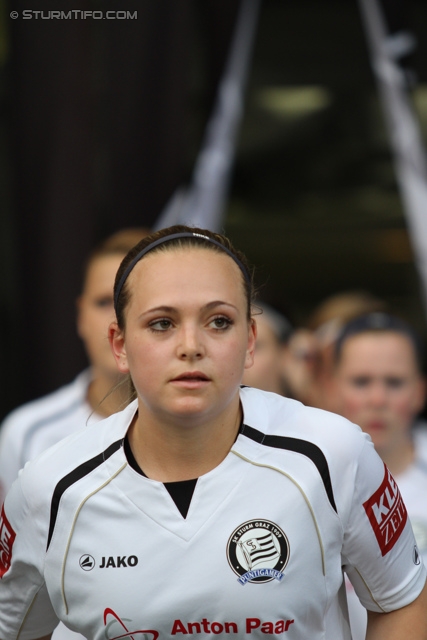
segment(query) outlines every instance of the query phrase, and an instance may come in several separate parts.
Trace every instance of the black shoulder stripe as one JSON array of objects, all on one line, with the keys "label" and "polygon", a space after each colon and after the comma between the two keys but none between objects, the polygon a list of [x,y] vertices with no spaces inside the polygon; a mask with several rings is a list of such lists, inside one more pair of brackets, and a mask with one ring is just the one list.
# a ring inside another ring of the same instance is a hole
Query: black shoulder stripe
[{"label": "black shoulder stripe", "polygon": [[121,439],[111,444],[105,451],[86,461],[62,478],[57,484],[54,491],[51,502],[50,521],[47,544],[47,550],[50,544],[56,522],[60,501],[65,491],[72,485],[87,475],[112,455],[122,446],[123,440]]},{"label": "black shoulder stripe", "polygon": [[267,435],[244,424],[241,433],[251,439],[261,444],[269,447],[289,450],[306,456],[311,459],[316,466],[322,479],[327,494],[331,505],[336,512],[337,510],[334,498],[328,463],[322,451],[317,445],[305,440],[288,437],[271,435]]}]

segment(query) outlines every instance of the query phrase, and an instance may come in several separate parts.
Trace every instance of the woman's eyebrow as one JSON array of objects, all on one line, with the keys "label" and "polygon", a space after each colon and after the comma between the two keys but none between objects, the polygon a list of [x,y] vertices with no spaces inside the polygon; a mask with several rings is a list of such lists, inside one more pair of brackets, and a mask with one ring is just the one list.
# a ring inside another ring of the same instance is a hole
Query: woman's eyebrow
[{"label": "woman's eyebrow", "polygon": [[208,310],[217,306],[223,306],[223,305],[231,307],[234,309],[237,309],[237,307],[231,303],[220,300],[216,300],[206,304],[204,308]]},{"label": "woman's eyebrow", "polygon": [[174,307],[169,306],[165,305],[160,305],[160,306],[148,309],[148,310],[141,313],[139,317],[144,317],[144,316],[149,314],[161,312],[164,313],[173,313],[177,311],[178,310]]},{"label": "woman's eyebrow", "polygon": [[[178,312],[178,308],[166,305],[160,305],[160,306],[148,309],[140,314],[139,318],[142,318],[148,315],[155,313],[168,313],[170,314]],[[237,310],[237,307],[231,303],[220,300],[216,300],[208,303],[202,307],[205,310],[209,310],[216,307],[221,306],[227,306]]]}]

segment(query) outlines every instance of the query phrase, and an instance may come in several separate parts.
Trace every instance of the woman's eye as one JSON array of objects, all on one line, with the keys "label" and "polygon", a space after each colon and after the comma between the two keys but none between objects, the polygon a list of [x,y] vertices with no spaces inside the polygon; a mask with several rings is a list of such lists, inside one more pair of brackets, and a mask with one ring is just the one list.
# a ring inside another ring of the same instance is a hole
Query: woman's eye
[{"label": "woman's eye", "polygon": [[148,326],[151,330],[160,332],[168,330],[172,325],[170,320],[166,319],[162,319],[151,322]]},{"label": "woman's eye", "polygon": [[113,297],[111,296],[106,296],[104,297],[95,299],[95,306],[102,308],[112,307],[113,305]]},{"label": "woman's eye", "polygon": [[405,383],[406,382],[404,378],[394,377],[389,377],[391,378],[387,378],[386,383],[389,388],[394,389],[399,389],[403,387]]},{"label": "woman's eye", "polygon": [[210,324],[216,329],[227,329],[232,323],[232,321],[228,318],[226,317],[220,316],[213,319]]},{"label": "woman's eye", "polygon": [[369,385],[370,381],[369,377],[361,376],[359,377],[354,377],[351,381],[353,386],[359,388],[365,388]]}]

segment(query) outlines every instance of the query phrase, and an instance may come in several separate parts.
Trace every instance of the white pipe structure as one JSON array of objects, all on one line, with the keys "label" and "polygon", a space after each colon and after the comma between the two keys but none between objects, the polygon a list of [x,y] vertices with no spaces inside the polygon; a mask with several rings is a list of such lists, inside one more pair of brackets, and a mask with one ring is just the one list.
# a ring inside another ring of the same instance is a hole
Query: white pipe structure
[{"label": "white pipe structure", "polygon": [[[359,0],[363,20],[371,56],[371,61],[376,80],[389,133],[396,175],[413,249],[415,262],[421,279],[424,307],[427,312],[427,162],[420,129],[407,89],[403,71],[396,61],[396,47],[392,46],[392,37],[388,36],[386,25],[378,0]],[[404,46],[410,44],[410,38],[403,38],[400,33],[400,43]]]},{"label": "white pipe structure", "polygon": [[226,205],[232,168],[234,160],[237,135],[243,112],[244,98],[244,91],[255,34],[260,4],[260,0],[242,0],[229,55],[224,73],[219,85],[216,101],[206,130],[206,134],[196,162],[190,187],[178,189],[152,228],[156,230],[175,224],[185,224],[209,229],[213,231],[220,231]]}]

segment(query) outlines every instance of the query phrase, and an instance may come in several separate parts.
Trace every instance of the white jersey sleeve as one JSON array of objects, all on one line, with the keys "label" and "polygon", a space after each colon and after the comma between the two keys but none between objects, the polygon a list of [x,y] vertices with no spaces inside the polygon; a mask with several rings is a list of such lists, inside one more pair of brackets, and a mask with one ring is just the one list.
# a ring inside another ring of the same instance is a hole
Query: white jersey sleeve
[{"label": "white jersey sleeve", "polygon": [[0,431],[0,503],[3,503],[5,497],[17,476],[22,466],[20,462],[20,440],[18,436],[18,432],[12,420],[7,417]]},{"label": "white jersey sleeve", "polygon": [[0,624],[0,637],[4,640],[29,640],[50,634],[58,624],[59,620],[54,613],[43,576],[43,568],[46,545],[46,533],[40,526],[40,519],[35,517],[34,506],[23,494],[20,479],[13,484],[0,513],[0,577],[3,588],[0,592],[0,610],[2,614]]},{"label": "white jersey sleeve", "polygon": [[376,453],[371,442],[367,439],[360,453],[355,477],[351,507],[344,523],[345,534],[342,553],[343,567],[349,577],[360,600],[366,609],[379,612],[387,612],[409,604],[420,591],[420,580],[424,580],[424,573],[419,572],[419,566],[422,562],[415,541],[405,505],[396,482],[387,468]]}]

